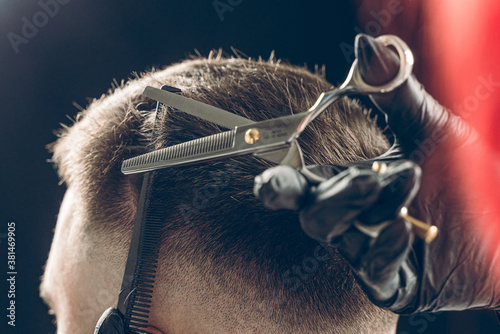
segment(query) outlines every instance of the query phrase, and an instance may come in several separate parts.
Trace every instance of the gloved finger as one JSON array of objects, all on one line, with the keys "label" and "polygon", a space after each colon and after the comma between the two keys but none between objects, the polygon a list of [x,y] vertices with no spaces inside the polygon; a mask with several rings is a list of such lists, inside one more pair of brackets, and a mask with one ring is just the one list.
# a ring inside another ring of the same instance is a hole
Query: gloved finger
[{"label": "gloved finger", "polygon": [[[399,271],[402,264],[406,259],[411,245],[413,241],[413,234],[409,223],[398,217],[392,222],[382,231],[378,237],[365,244],[358,245],[354,243],[360,239],[349,234],[343,236],[344,241],[338,249],[349,261],[356,274],[362,282],[363,288],[374,298],[379,301],[384,301],[390,299],[395,293],[401,284],[399,275]],[[359,247],[359,255],[352,251],[357,246]]]},{"label": "gloved finger", "polygon": [[396,52],[392,52],[389,48],[378,42],[371,36],[364,34],[358,34],[355,39],[355,54],[358,61],[359,70],[362,77],[365,82],[371,85],[378,86],[382,85],[392,80],[398,73],[400,65],[400,60]]},{"label": "gloved finger", "polygon": [[332,239],[333,243],[343,256],[343,257],[347,259],[350,264],[352,268],[359,268],[362,260],[366,253],[370,247],[370,243],[373,242],[373,238],[364,233],[363,233],[353,226],[351,226],[341,235]]},{"label": "gloved finger", "polygon": [[301,209],[304,203],[309,186],[305,177],[295,169],[289,166],[281,165],[266,170],[261,174],[255,177],[254,188],[254,195],[262,200],[263,204],[267,207],[274,210],[279,209],[286,209],[297,210]]},{"label": "gloved finger", "polygon": [[321,183],[316,188],[311,186],[307,201],[309,204],[300,213],[300,219],[303,230],[311,237],[320,241],[329,242],[335,237],[340,235],[346,231],[352,224],[355,217],[359,215],[362,211],[370,207],[376,200],[380,191],[378,177],[377,173],[370,170],[352,167],[347,170]]},{"label": "gloved finger", "polygon": [[[388,115],[388,124],[399,140],[402,147],[408,153],[412,152],[421,142],[443,128],[450,116],[449,112],[431,97],[412,74],[403,85],[392,92],[384,94],[374,94],[370,96],[373,101],[382,111]],[[399,66],[399,59],[391,48],[383,45],[370,36],[366,35],[358,35],[356,41],[356,48],[360,73],[362,77],[368,84],[379,85],[390,81],[395,75]]]},{"label": "gloved finger", "polygon": [[388,220],[392,220],[396,218],[401,208],[408,205],[415,197],[420,187],[421,173],[420,167],[416,164],[408,160],[404,161],[400,161],[389,164],[386,171],[379,174],[379,182],[381,189],[376,202],[369,208],[360,214],[357,219],[363,224],[370,225],[376,225]]}]

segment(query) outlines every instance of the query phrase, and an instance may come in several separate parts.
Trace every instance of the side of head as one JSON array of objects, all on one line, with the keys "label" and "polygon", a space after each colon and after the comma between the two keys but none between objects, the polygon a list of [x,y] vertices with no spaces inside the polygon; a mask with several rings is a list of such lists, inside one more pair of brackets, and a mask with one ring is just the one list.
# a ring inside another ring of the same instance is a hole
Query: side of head
[{"label": "side of head", "polygon": [[[155,186],[165,204],[160,262],[154,291],[151,324],[167,333],[254,332],[277,333],[301,332],[350,333],[384,333],[394,330],[397,317],[372,305],[355,282],[347,264],[334,249],[319,245],[301,230],[297,212],[266,210],[252,194],[253,178],[271,165],[250,155],[187,167],[165,169],[156,175]],[[304,69],[271,61],[216,58],[191,60],[143,75],[92,103],[73,126],[64,132],[54,147],[54,160],[68,189],[61,207],[53,243],[42,283],[42,294],[56,313],[59,333],[89,333],[104,310],[116,303],[126,259],[137,203],[141,176],[125,176],[119,171],[122,160],[146,152],[148,146],[164,147],[226,130],[167,107],[157,123],[156,137],[151,139],[155,104],[140,95],[146,85],[158,87],[164,84],[181,88],[183,95],[259,121],[307,110],[321,93],[332,87],[323,78]],[[307,164],[333,164],[373,157],[385,151],[388,145],[382,134],[366,116],[362,107],[352,100],[342,99],[319,117],[300,138]],[[137,111],[136,104],[145,103]]]}]

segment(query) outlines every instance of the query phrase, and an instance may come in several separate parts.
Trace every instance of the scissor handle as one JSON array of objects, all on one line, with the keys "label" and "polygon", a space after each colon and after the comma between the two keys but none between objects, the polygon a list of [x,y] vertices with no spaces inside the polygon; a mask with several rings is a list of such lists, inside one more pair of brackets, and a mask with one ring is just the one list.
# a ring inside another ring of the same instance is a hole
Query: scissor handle
[{"label": "scissor handle", "polygon": [[394,35],[383,35],[376,38],[376,40],[386,46],[393,46],[397,51],[400,61],[399,70],[395,77],[387,83],[378,86],[370,85],[364,81],[359,71],[358,62],[357,57],[353,63],[346,79],[342,85],[335,89],[327,92],[322,93],[313,106],[307,111],[308,115],[303,120],[291,138],[293,140],[299,137],[306,127],[329,106],[343,95],[356,94],[362,94],[360,95],[387,93],[395,89],[403,84],[411,74],[413,68],[414,58],[410,49],[406,43],[398,37]]},{"label": "scissor handle", "polygon": [[[398,37],[394,35],[383,35],[376,38],[375,40],[386,46],[393,46],[397,52],[400,60],[399,70],[395,77],[385,84],[375,86],[369,84],[364,81],[360,73],[358,65],[358,58],[355,59],[352,65],[349,73],[345,81],[339,88],[357,94],[374,94],[387,93],[392,91],[403,84],[411,74],[413,69],[414,59],[412,52],[406,43]],[[327,92],[326,96],[331,92]]]}]

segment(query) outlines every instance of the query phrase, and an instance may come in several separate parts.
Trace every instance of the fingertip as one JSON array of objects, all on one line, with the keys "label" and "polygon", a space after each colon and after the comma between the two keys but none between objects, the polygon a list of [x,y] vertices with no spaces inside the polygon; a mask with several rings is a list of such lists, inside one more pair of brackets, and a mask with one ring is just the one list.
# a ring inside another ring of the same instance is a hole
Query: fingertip
[{"label": "fingertip", "polygon": [[292,167],[286,166],[277,166],[267,170],[255,178],[254,187],[254,194],[257,198],[261,199],[264,205],[269,208],[274,210],[279,209],[287,209],[298,210],[302,207],[308,187],[308,183],[305,177]]},{"label": "fingertip", "polygon": [[397,54],[388,47],[379,42],[371,36],[366,34],[357,34],[355,41],[355,51],[361,76],[366,83],[377,86],[382,85],[392,80],[398,73],[400,65],[400,60]]}]

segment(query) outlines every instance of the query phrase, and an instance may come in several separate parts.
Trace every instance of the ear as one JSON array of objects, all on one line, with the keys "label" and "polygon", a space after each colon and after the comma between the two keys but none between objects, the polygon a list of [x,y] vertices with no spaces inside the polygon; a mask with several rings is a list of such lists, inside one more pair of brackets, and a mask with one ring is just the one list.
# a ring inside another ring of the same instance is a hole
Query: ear
[{"label": "ear", "polygon": [[166,334],[168,333],[164,333],[156,328],[151,326],[149,326],[146,328],[146,332],[150,333],[151,334]]}]

